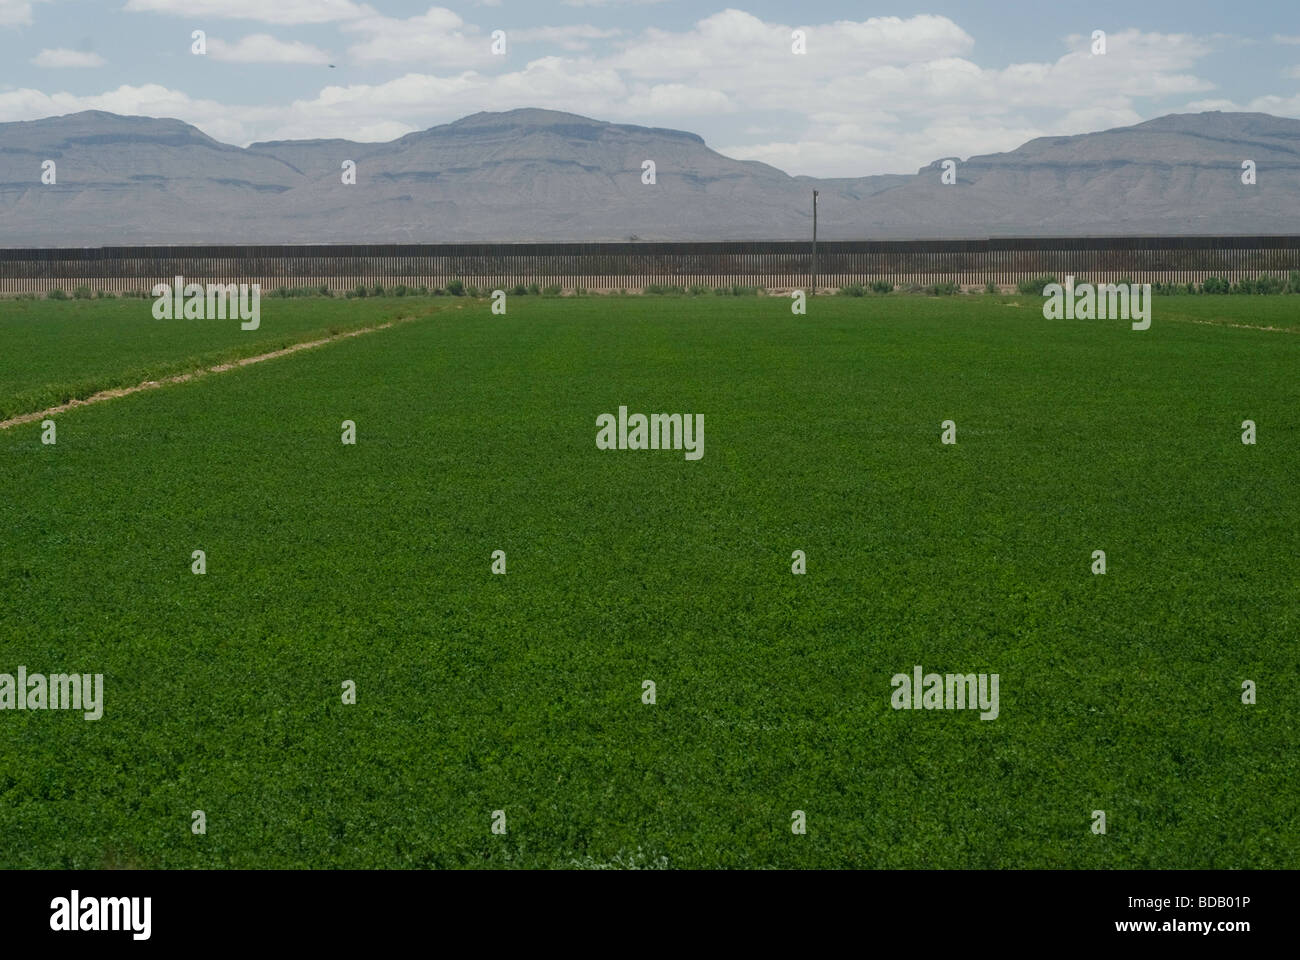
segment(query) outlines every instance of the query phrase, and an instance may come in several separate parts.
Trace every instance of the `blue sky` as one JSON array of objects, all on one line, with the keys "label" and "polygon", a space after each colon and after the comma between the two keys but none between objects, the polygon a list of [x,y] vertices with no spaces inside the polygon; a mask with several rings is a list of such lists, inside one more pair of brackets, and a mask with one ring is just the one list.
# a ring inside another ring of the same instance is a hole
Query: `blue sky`
[{"label": "blue sky", "polygon": [[[497,0],[442,5],[392,0],[0,0],[0,121],[25,120],[88,109],[179,118],[228,143],[320,136],[382,141],[476,112],[530,106],[576,112],[607,120],[689,129],[729,156],[766,161],[791,173],[827,176],[909,173],[936,158],[1006,151],[1035,136],[1081,133],[1196,109],[1253,110],[1300,118],[1300,20],[1294,0],[1248,3],[1094,1],[1086,4],[1023,0],[871,4],[840,2],[701,4],[699,0],[530,2]],[[193,55],[191,32],[206,32],[207,55]],[[1092,53],[1092,31],[1106,31],[1106,54]],[[506,54],[491,52],[493,30],[505,31]],[[804,31],[807,53],[792,53],[792,31]]]}]

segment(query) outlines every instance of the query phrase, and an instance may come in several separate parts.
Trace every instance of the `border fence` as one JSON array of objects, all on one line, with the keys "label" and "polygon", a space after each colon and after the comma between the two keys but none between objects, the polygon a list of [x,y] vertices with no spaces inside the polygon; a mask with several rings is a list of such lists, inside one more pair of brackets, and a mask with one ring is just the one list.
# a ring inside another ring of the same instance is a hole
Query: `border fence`
[{"label": "border fence", "polygon": [[[571,290],[640,292],[648,285],[760,286],[773,291],[805,287],[812,279],[812,244],[804,241],[721,242],[522,243],[104,247],[88,248],[0,248],[0,294],[40,293],[83,286],[108,292],[149,291],[153,285],[182,275],[187,282],[260,283],[265,294],[279,287],[327,287],[336,294],[360,285],[445,287],[452,279],[487,290],[533,284]],[[1020,280],[1048,274],[1098,282],[1201,282],[1214,275],[1233,280],[1265,274],[1284,276],[1300,267],[1300,236],[1000,238],[960,240],[819,241],[818,246],[818,289],[883,280],[899,283],[1015,286]]]}]

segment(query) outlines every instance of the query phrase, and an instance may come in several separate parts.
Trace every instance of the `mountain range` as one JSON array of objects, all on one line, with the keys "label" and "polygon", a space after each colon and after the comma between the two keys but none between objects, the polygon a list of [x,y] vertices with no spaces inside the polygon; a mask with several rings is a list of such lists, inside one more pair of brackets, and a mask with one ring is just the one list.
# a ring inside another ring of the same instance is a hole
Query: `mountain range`
[{"label": "mountain range", "polygon": [[[549,110],[524,109],[473,115],[384,143],[325,140],[258,142],[244,148],[222,143],[181,121],[91,111],[33,121],[0,123],[0,247],[147,244],[806,239],[811,233],[811,191],[819,190],[818,233],[824,239],[927,238],[1158,234],[1300,234],[1300,121],[1258,113],[1173,114],[1128,127],[1074,136],[1037,138],[1010,152],[955,159],[955,184],[943,184],[944,157],[913,174],[826,179],[789,175],[767,164],[724,157],[689,132],[606,122]],[[54,184],[41,183],[42,163],[54,160]],[[1243,184],[1243,161],[1253,161],[1257,183]],[[343,163],[355,162],[355,184],[343,184]],[[655,163],[655,183],[642,183],[645,160]]]}]

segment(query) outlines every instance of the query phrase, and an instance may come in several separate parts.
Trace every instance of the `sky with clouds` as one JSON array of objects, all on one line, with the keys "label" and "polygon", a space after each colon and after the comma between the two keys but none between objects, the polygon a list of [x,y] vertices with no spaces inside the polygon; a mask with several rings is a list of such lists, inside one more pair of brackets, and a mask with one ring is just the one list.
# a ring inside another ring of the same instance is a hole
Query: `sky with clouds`
[{"label": "sky with clouds", "polygon": [[[614,121],[691,130],[727,156],[770,163],[795,175],[842,176],[913,172],[937,158],[1007,151],[1036,136],[1081,133],[1134,123],[1172,112],[1243,109],[1300,118],[1300,9],[1294,0],[1269,0],[1241,5],[1195,0],[1093,0],[1087,4],[1021,0],[868,4],[834,0],[709,6],[704,0],[482,0],[446,5],[387,0],[0,0],[0,121],[26,120],[90,109],[182,119],[224,142],[336,137],[384,141],[483,110],[542,107]],[[1091,52],[1094,30],[1106,31],[1106,55]],[[206,56],[192,54],[194,30],[205,31]],[[806,54],[791,52],[795,29],[805,34]],[[505,33],[505,54],[491,50],[496,30]]]}]

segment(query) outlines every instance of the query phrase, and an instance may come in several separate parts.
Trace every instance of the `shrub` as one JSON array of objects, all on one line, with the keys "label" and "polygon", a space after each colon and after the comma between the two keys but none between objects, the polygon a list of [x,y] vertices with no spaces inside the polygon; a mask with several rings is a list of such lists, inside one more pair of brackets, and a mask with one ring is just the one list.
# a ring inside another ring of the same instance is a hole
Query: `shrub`
[{"label": "shrub", "polygon": [[713,294],[713,288],[703,284],[692,284],[688,289],[688,294],[692,296],[701,296]]},{"label": "shrub", "polygon": [[384,287],[380,284],[376,283],[371,292],[371,296],[380,297],[384,295]]},{"label": "shrub", "polygon": [[843,285],[838,292],[840,296],[857,297],[861,297],[865,295],[866,291],[862,284],[858,283]]},{"label": "shrub", "polygon": [[1255,291],[1257,294],[1270,295],[1276,295],[1284,292],[1287,286],[1287,282],[1276,276],[1271,274],[1267,274],[1256,277],[1255,284]]},{"label": "shrub", "polygon": [[471,285],[466,288],[466,295],[477,300],[483,293],[476,285]]},{"label": "shrub", "polygon": [[999,295],[1001,292],[999,286],[992,281],[989,281],[985,283],[984,292],[987,295]]},{"label": "shrub", "polygon": [[465,295],[465,288],[463,282],[459,279],[453,279],[447,283],[446,292],[450,295],[459,297]]},{"label": "shrub", "polygon": [[392,290],[393,295],[399,297],[404,297],[407,295],[408,289],[405,284],[397,284]]},{"label": "shrub", "polygon": [[1231,284],[1225,278],[1219,277],[1209,277],[1202,283],[1202,292],[1206,294],[1225,294],[1231,292]]},{"label": "shrub", "polygon": [[893,292],[894,288],[893,282],[879,279],[874,281],[870,285],[870,289],[873,293],[882,294],[887,294]]},{"label": "shrub", "polygon": [[328,287],[324,286],[306,287],[288,287],[284,285],[280,285],[268,294],[268,297],[279,298],[298,298],[302,297],[329,296]]},{"label": "shrub", "polygon": [[585,287],[578,286],[574,288],[574,296],[587,296],[589,292]]},{"label": "shrub", "polygon": [[1300,294],[1300,270],[1294,270],[1290,272],[1288,285],[1289,291],[1294,294]]},{"label": "shrub", "polygon": [[88,300],[93,298],[93,293],[91,289],[88,285],[80,285],[75,290],[73,294],[74,299],[83,300]]},{"label": "shrub", "polygon": [[518,283],[510,292],[512,296],[525,296],[528,292],[528,288],[522,283]]},{"label": "shrub", "polygon": [[65,300],[69,299],[67,293],[60,288],[55,288],[46,293],[46,300]]},{"label": "shrub", "polygon": [[561,293],[562,287],[558,284],[551,284],[542,289],[542,295],[550,297],[559,296]]},{"label": "shrub", "polygon": [[960,292],[956,283],[952,282],[940,282],[927,286],[925,289],[926,294],[932,296],[943,296],[954,295]]},{"label": "shrub", "polygon": [[1057,276],[1048,274],[1022,280],[1017,285],[1017,291],[1023,295],[1033,295],[1042,296],[1045,287],[1058,282]]},{"label": "shrub", "polygon": [[528,286],[527,290],[530,295],[540,295],[541,291],[539,285],[535,282],[531,282]]},{"label": "shrub", "polygon": [[355,297],[363,298],[367,296],[367,288],[363,285],[359,284],[355,289],[353,293]]}]

